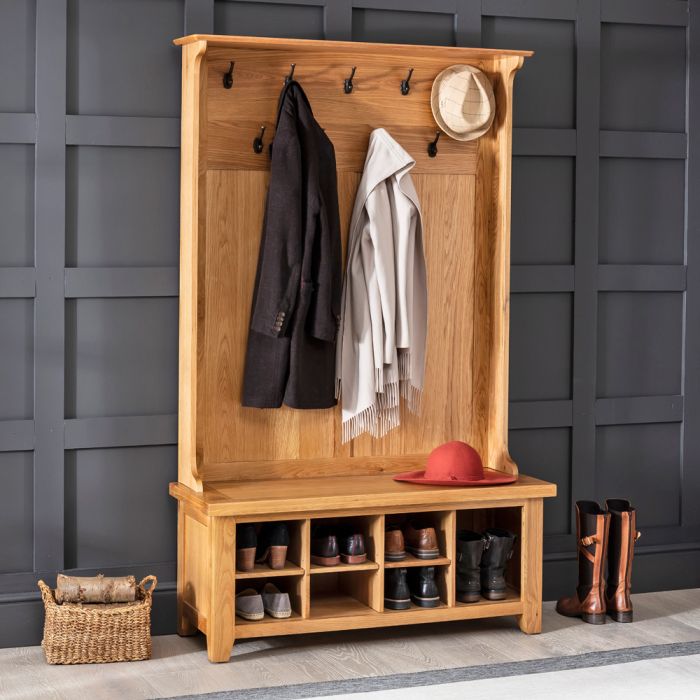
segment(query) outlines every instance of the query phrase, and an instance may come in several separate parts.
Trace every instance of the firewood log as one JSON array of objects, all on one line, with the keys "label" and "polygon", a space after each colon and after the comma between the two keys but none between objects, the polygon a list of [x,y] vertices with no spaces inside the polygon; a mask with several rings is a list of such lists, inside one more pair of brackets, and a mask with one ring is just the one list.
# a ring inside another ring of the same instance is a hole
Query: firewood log
[{"label": "firewood log", "polygon": [[112,577],[106,577],[101,574],[95,577],[83,577],[67,576],[63,574],[58,574],[55,596],[57,603],[106,603],[133,602],[136,598],[136,582],[134,576]]}]

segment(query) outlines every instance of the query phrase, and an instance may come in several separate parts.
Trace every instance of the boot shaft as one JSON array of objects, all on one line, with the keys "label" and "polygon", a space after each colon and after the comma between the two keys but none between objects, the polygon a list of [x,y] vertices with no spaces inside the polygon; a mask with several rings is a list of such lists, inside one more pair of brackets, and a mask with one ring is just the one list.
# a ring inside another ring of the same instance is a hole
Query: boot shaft
[{"label": "boot shaft", "polygon": [[605,588],[605,565],[607,554],[610,514],[602,510],[598,504],[592,501],[576,501],[579,576],[577,592],[580,601],[588,600],[589,607],[605,612],[604,592]]},{"label": "boot shaft", "polygon": [[465,530],[457,531],[456,542],[456,551],[457,557],[456,564],[457,576],[473,576],[475,571],[478,578],[485,542],[483,536],[476,532]]},{"label": "boot shaft", "polygon": [[512,555],[515,539],[515,535],[506,530],[498,528],[489,528],[484,533],[484,550],[482,555],[480,572],[482,593],[491,591],[506,592],[505,569],[508,561]]},{"label": "boot shaft", "polygon": [[608,576],[606,594],[608,608],[611,613],[628,613],[631,620],[632,606],[630,597],[631,585],[632,565],[635,543],[640,535],[636,528],[636,511],[631,505],[629,501],[624,499],[608,499],[605,503],[610,516],[608,556]]}]

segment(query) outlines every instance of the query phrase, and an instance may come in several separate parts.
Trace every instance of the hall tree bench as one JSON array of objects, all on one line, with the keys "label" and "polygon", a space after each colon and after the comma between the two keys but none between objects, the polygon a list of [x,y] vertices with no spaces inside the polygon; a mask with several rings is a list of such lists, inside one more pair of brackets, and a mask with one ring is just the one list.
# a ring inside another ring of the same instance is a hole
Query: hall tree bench
[{"label": "hall tree bench", "polygon": [[[193,35],[176,40],[183,53],[182,88],[179,418],[178,480],[169,490],[178,501],[178,633],[205,633],[210,661],[228,661],[235,639],[515,615],[523,632],[538,633],[541,627],[543,499],[556,495],[556,485],[519,474],[507,448],[511,134],[513,78],[530,52],[265,38]],[[342,235],[344,242],[372,128],[385,127],[417,160],[412,175],[422,205],[429,294],[427,360],[421,416],[402,411],[402,425],[379,440],[366,435],[342,445],[340,410],[245,409],[240,402],[245,349],[270,162],[267,145],[273,139],[277,102],[284,78],[293,70],[335,148]],[[492,129],[477,141],[457,142],[442,135],[435,158],[427,153],[437,131],[430,109],[430,92],[434,76],[452,64],[472,64],[486,73],[495,87],[496,115]],[[493,526],[507,528],[518,536],[507,571],[508,594],[505,600],[463,604],[456,601],[455,542],[457,529],[482,530]],[[479,452],[486,467],[518,476],[513,484],[467,488],[427,486],[394,482],[393,473],[424,468],[429,451],[445,441],[464,439]],[[291,539],[285,568],[276,571],[260,565],[250,572],[235,571],[236,523],[287,521]],[[351,521],[367,538],[368,562],[321,568],[311,564],[310,539],[314,524]],[[434,565],[442,603],[437,607],[384,610],[384,577],[388,567]],[[440,544],[440,559],[384,563],[384,528],[389,519],[417,515],[435,526]],[[235,617],[235,592],[269,580],[291,595],[292,617],[248,622]],[[342,85],[355,66],[353,91],[346,95]],[[400,88],[412,69],[408,94]],[[252,147],[255,138],[262,138],[263,150]]]}]

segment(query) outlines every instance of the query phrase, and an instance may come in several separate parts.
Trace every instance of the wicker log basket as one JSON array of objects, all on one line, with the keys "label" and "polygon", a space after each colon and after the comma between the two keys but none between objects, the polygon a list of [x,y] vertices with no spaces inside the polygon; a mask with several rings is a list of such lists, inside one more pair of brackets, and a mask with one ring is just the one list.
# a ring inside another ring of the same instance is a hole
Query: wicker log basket
[{"label": "wicker log basket", "polygon": [[87,604],[57,603],[53,590],[42,581],[38,582],[45,608],[44,637],[42,643],[48,664],[74,664],[145,660],[150,658],[152,653],[150,619],[153,592],[157,584],[156,576],[148,575],[137,586],[136,601],[131,603]]}]

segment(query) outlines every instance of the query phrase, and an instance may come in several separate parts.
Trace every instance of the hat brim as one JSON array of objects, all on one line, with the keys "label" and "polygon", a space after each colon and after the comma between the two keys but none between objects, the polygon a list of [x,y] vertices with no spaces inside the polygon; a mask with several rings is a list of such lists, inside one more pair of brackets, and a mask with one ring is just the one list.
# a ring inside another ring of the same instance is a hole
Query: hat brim
[{"label": "hat brim", "polygon": [[439,85],[445,74],[456,66],[449,66],[439,73],[434,80],[432,86],[430,103],[433,116],[435,121],[442,131],[447,134],[450,138],[460,141],[468,141],[477,139],[487,133],[493,124],[495,117],[495,104],[490,118],[486,126],[478,130],[461,133],[453,131],[443,120],[439,110]]},{"label": "hat brim", "polygon": [[402,473],[394,475],[393,480],[398,481],[426,485],[467,487],[497,485],[516,482],[517,476],[494,470],[488,469],[484,469],[484,475],[483,479],[475,480],[459,480],[447,479],[443,480],[429,479],[425,479],[425,470],[420,470]]}]

